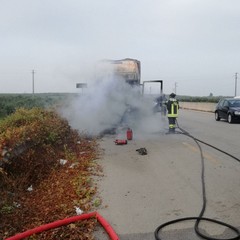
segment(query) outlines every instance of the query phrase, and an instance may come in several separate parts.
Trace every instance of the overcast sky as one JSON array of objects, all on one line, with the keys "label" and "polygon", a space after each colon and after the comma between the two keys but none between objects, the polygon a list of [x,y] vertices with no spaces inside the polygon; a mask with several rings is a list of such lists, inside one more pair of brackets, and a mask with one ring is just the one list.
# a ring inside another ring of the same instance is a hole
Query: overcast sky
[{"label": "overcast sky", "polygon": [[[0,93],[32,93],[32,70],[35,69],[35,92],[76,92],[76,82],[88,82],[93,75],[95,62],[102,59],[111,59],[134,58],[141,61],[142,71],[142,80],[164,79],[164,92],[168,94],[174,90],[175,83],[177,83],[177,95],[207,96],[211,93],[215,95],[234,95],[235,89],[235,73],[240,71],[240,0],[100,0],[0,0]],[[240,95],[240,79],[237,93]]]}]

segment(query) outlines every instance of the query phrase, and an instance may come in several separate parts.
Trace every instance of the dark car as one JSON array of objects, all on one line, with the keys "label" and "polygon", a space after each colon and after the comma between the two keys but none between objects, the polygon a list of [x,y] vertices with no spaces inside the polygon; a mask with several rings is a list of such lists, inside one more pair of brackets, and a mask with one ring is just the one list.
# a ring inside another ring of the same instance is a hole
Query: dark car
[{"label": "dark car", "polygon": [[221,119],[225,119],[230,123],[234,122],[232,121],[240,120],[240,98],[222,98],[218,103],[215,110],[215,120],[218,121]]}]

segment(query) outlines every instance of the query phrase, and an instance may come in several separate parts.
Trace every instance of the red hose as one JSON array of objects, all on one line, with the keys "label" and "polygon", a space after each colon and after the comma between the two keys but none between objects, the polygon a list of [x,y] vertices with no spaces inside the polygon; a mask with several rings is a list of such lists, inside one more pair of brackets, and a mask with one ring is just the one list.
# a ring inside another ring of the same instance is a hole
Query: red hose
[{"label": "red hose", "polygon": [[100,214],[96,213],[96,217],[99,223],[101,223],[101,224],[104,228],[108,234],[111,239],[114,240],[119,240],[119,239],[115,232],[111,226]]},{"label": "red hose", "polygon": [[43,225],[40,226],[15,235],[4,240],[19,240],[30,236],[34,234],[40,233],[47,230],[70,224],[70,223],[82,220],[88,219],[94,217],[99,221],[106,231],[111,239],[114,240],[120,240],[111,226],[99,213],[95,212],[91,212],[91,213],[84,214],[67,218]]}]

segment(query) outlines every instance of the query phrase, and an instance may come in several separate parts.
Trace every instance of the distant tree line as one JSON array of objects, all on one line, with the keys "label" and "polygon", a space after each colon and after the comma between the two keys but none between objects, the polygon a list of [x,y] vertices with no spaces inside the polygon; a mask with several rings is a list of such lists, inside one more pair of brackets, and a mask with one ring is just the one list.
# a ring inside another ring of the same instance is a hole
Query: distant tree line
[{"label": "distant tree line", "polygon": [[[0,94],[0,119],[5,117],[15,112],[18,108],[22,108],[31,109],[35,107],[46,108],[52,107],[53,106],[62,104],[70,99],[74,98],[79,94],[77,93],[44,93],[40,94],[34,94],[34,96],[31,94]],[[180,101],[185,102],[210,102],[217,103],[222,96],[213,96],[211,93],[209,96],[205,97],[197,97],[191,96],[177,95],[177,99]]]},{"label": "distant tree line", "polygon": [[65,97],[72,94],[56,93],[49,93],[47,94],[35,94],[34,96],[30,94],[0,94],[0,119],[5,117],[13,113],[19,108],[31,109],[35,107],[42,108],[48,108],[54,105],[58,104],[65,99],[67,98]]},{"label": "distant tree line", "polygon": [[208,96],[200,97],[188,96],[184,96],[178,95],[177,98],[179,101],[186,102],[205,102],[216,103],[222,98],[224,97],[222,96]]}]

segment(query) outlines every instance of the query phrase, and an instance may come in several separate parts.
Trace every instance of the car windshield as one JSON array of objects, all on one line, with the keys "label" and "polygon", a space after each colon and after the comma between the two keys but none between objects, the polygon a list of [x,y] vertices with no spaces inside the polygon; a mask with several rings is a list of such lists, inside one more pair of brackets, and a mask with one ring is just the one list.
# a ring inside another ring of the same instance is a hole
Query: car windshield
[{"label": "car windshield", "polygon": [[230,100],[229,103],[230,103],[230,107],[240,107],[240,99],[238,100]]}]

